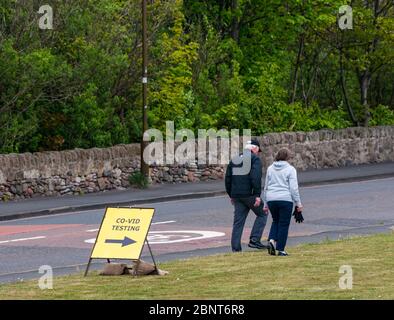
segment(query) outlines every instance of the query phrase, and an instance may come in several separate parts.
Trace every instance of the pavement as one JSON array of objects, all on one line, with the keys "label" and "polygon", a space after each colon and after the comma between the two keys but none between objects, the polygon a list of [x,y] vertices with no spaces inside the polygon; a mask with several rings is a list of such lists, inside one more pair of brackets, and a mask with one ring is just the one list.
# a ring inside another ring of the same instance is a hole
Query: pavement
[{"label": "pavement", "polygon": [[[109,206],[133,206],[143,204],[190,199],[194,199],[224,195],[225,193],[223,180],[191,183],[151,185],[148,189],[142,190],[132,188],[127,190],[117,191],[110,191],[98,193],[75,196],[41,197],[30,199],[0,203],[0,221],[57,214],[61,213],[87,210],[100,209]],[[373,164],[304,171],[298,173],[298,177],[300,186],[306,186],[328,184],[343,182],[359,181],[390,177],[394,177],[394,163],[381,163],[379,164]]]}]

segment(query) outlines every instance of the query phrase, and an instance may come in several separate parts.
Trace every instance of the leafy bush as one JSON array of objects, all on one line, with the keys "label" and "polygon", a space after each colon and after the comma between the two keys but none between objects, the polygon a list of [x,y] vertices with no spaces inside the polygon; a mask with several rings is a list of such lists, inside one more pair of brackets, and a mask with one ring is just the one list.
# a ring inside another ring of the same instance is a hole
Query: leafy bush
[{"label": "leafy bush", "polygon": [[372,118],[370,124],[374,126],[385,125],[394,125],[394,110],[392,110],[387,106],[380,105],[375,108],[375,109],[371,110],[371,114]]},{"label": "leafy bush", "polygon": [[322,108],[316,104],[306,107],[300,103],[288,104],[279,102],[274,105],[264,105],[258,107],[260,114],[256,114],[255,118],[258,127],[252,131],[259,135],[271,132],[294,131],[311,131],[323,129],[338,129],[351,126],[351,122],[347,118],[347,114],[340,106],[336,109]]}]

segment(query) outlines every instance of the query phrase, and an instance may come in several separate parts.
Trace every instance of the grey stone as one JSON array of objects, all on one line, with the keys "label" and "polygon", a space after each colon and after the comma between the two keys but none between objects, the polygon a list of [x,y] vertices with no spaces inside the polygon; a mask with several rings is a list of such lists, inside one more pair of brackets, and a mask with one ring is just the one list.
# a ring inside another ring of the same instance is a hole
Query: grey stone
[{"label": "grey stone", "polygon": [[4,173],[3,174],[2,170],[0,170],[0,185],[6,183],[6,177]]},{"label": "grey stone", "polygon": [[173,182],[173,177],[166,172],[164,174],[163,180],[167,182]]},{"label": "grey stone", "polygon": [[113,177],[117,179],[121,177],[122,173],[122,171],[118,168],[117,168],[112,171]]},{"label": "grey stone", "polygon": [[27,183],[23,183],[22,186],[22,192],[26,192],[29,186]]},{"label": "grey stone", "polygon": [[103,175],[103,177],[112,177],[112,173],[111,170],[104,170]]}]

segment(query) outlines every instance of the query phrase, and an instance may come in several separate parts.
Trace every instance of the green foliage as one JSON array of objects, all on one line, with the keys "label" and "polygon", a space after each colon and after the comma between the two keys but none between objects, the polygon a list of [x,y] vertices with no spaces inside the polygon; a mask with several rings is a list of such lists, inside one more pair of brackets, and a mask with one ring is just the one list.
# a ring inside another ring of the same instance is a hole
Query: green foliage
[{"label": "green foliage", "polygon": [[346,120],[346,112],[341,108],[332,110],[330,109],[322,109],[315,104],[308,107],[304,106],[300,103],[289,104],[279,103],[271,106],[260,106],[261,116],[258,120],[259,126],[256,131],[259,134],[263,134],[271,132],[292,131],[312,131],[326,128],[329,129],[337,129],[351,126],[350,121]]},{"label": "green foliage", "polygon": [[182,6],[182,1],[176,0],[172,15],[172,20],[167,30],[158,38],[157,43],[152,49],[152,54],[155,59],[161,60],[160,68],[154,70],[151,98],[149,117],[151,125],[156,128],[164,131],[165,125],[165,121],[174,121],[176,126],[190,128],[187,116],[185,120],[187,94],[190,92],[192,81],[192,72],[191,65],[197,57],[197,43],[188,40],[189,38],[183,31],[184,16],[181,10]]},{"label": "green foliage", "polygon": [[371,125],[377,126],[384,125],[394,125],[394,110],[391,109],[387,106],[380,105],[371,111],[372,115]]},{"label": "green foliage", "polygon": [[[103,147],[121,143],[129,143],[141,139],[140,38],[140,4],[135,1],[113,0],[79,0],[70,2],[47,1],[55,10],[54,30],[40,30],[30,16],[37,17],[35,6],[29,6],[22,2],[0,2],[0,53],[0,153],[97,147]],[[191,74],[188,66],[195,55],[196,47],[193,43],[183,46],[187,41],[182,33],[181,1],[172,1],[165,5],[149,6],[154,13],[150,22],[150,39],[160,54],[164,51],[171,56],[165,61],[161,61],[161,55],[156,59],[152,59],[151,66],[157,76],[165,76],[164,80],[159,79],[151,91],[152,97],[159,96],[162,101],[162,110],[173,110],[170,117],[182,112],[184,97],[190,88]],[[173,90],[174,84],[179,90]],[[173,51],[173,44],[178,45]],[[155,105],[153,100],[152,105],[154,111]]]},{"label": "green foliage", "polygon": [[146,189],[149,185],[149,183],[148,178],[139,171],[138,171],[136,172],[135,172],[129,176],[129,184],[133,186],[142,189]]},{"label": "green foliage", "polygon": [[[298,1],[266,0],[172,0],[148,2],[149,72],[149,126],[163,131],[167,120],[175,122],[176,129],[250,129],[256,135],[274,131],[311,130],[326,128],[340,128],[355,125],[393,125],[394,101],[394,3],[388,0],[374,1],[353,0],[354,30],[340,30],[337,24],[338,8],[345,3],[341,0]],[[40,30],[34,21],[37,17],[37,5],[26,5],[26,1],[0,0],[0,153],[103,147],[139,141],[142,135],[141,120],[141,31],[140,2],[133,0],[103,0],[47,1],[55,10],[54,30]]]}]

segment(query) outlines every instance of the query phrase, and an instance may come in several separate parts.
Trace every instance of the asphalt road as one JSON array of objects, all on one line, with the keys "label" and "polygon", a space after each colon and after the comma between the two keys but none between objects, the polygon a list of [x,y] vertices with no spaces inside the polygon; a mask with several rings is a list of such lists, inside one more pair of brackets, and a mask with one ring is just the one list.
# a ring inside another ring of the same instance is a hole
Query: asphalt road
[{"label": "asphalt road", "polygon": [[[104,209],[78,212],[0,222],[0,282],[19,281],[40,277],[38,270],[41,265],[51,265],[55,275],[83,272],[89,258],[96,234],[104,213]],[[291,245],[307,242],[317,242],[327,239],[336,239],[352,235],[388,232],[394,225],[394,178],[306,187],[301,188],[301,195],[305,209],[304,214],[305,222],[301,224],[292,223],[290,228],[289,249],[291,255]],[[155,207],[156,211],[149,236],[152,249],[158,262],[231,251],[229,244],[232,224],[232,207],[227,196],[149,204],[141,207]],[[249,250],[246,245],[255,216],[250,212],[243,236],[244,250]],[[92,264],[93,269],[101,268],[104,261],[97,261]],[[146,262],[151,260],[145,248],[142,257]],[[271,219],[270,217],[264,233],[264,238],[268,235]]]}]

